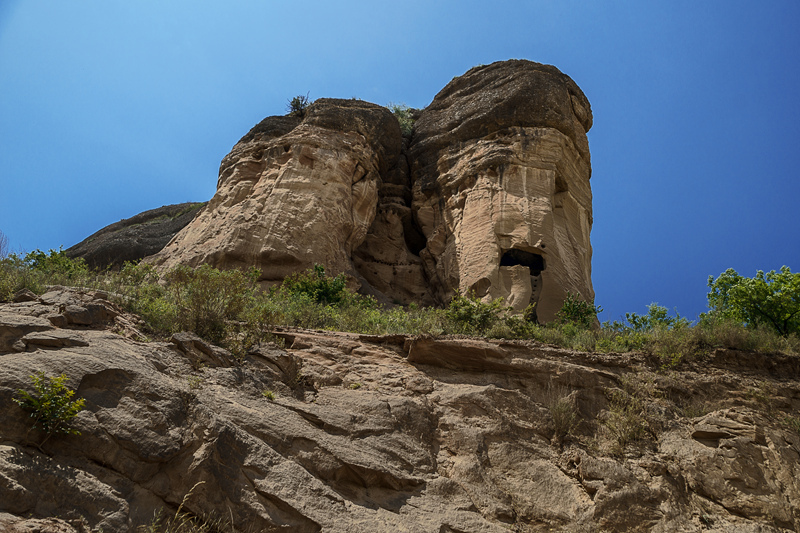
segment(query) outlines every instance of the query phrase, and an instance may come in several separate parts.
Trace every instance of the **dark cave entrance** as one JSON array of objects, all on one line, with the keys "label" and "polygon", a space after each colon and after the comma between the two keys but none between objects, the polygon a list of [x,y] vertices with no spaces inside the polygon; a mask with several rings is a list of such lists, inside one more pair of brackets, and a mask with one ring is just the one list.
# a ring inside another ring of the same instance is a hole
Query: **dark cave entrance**
[{"label": "dark cave entrance", "polygon": [[520,265],[529,267],[532,276],[539,276],[546,267],[544,259],[542,255],[517,249],[511,249],[502,254],[500,261],[500,266],[513,266]]},{"label": "dark cave entrance", "polygon": [[530,275],[531,291],[530,303],[535,306],[526,311],[526,318],[534,323],[538,323],[538,319],[536,305],[538,302],[542,287],[542,280],[541,273],[546,267],[545,259],[542,255],[517,249],[510,249],[503,253],[500,260],[500,267],[505,267],[521,265],[529,268]]}]

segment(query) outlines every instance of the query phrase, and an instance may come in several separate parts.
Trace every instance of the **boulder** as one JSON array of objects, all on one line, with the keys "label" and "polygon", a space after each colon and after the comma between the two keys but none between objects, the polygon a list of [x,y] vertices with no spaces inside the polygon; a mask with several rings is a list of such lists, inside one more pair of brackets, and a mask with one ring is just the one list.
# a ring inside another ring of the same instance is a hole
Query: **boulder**
[{"label": "boulder", "polygon": [[192,220],[204,203],[184,203],[164,206],[144,212],[112,224],[98,231],[77,244],[64,251],[69,258],[83,258],[91,269],[120,269],[126,261],[136,261],[160,251],[170,240],[177,233]]},{"label": "boulder", "polygon": [[[351,286],[385,304],[447,305],[457,290],[489,300],[501,297],[519,313],[535,303],[533,315],[542,323],[552,320],[569,292],[588,302],[593,302],[590,235],[592,223],[591,163],[586,133],[592,126],[591,105],[576,83],[553,66],[515,59],[474,68],[451,81],[424,110],[409,110],[416,123],[403,137],[397,118],[387,108],[359,100],[319,99],[298,116],[268,116],[243,136],[221,163],[215,196],[168,244],[147,259],[163,271],[180,264],[196,267],[206,263],[218,268],[260,269],[262,286],[278,284],[289,275],[321,263],[329,274],[347,273]],[[96,263],[118,264],[123,252],[104,244],[104,258]]]},{"label": "boulder", "polygon": [[488,299],[502,297],[518,311],[535,302],[539,321],[551,321],[569,291],[592,303],[590,230],[592,225],[591,166],[586,133],[592,125],[591,105],[577,85],[555,67],[527,61],[507,61],[473,68],[464,75],[453,79],[421,114],[416,123],[410,153],[414,217],[427,242],[420,254],[432,290],[439,301],[447,302],[456,290]]}]

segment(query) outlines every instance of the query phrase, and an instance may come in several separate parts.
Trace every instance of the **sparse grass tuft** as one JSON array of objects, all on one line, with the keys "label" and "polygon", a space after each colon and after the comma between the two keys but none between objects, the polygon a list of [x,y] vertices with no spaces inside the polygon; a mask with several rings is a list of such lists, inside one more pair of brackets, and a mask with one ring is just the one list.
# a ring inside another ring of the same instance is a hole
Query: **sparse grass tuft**
[{"label": "sparse grass tuft", "polygon": [[550,382],[545,395],[545,404],[550,413],[554,427],[553,444],[560,447],[569,438],[570,438],[581,423],[581,418],[573,397],[570,395],[569,390],[563,387],[559,387]]},{"label": "sparse grass tuft", "polygon": [[606,389],[608,404],[607,410],[601,414],[600,421],[605,432],[612,442],[612,453],[621,456],[629,445],[651,438],[656,438],[663,421],[656,407],[657,401],[662,396],[651,377],[641,373],[622,376],[620,380],[620,387]]},{"label": "sparse grass tuft", "polygon": [[187,381],[190,389],[192,390],[196,390],[201,388],[206,378],[199,376],[192,375],[187,377]]},{"label": "sparse grass tuft", "polygon": [[800,417],[796,416],[786,415],[784,421],[784,422],[789,429],[800,435]]},{"label": "sparse grass tuft", "polygon": [[206,482],[200,481],[194,485],[182,500],[174,516],[165,516],[163,508],[157,512],[150,524],[138,527],[138,533],[233,533],[237,531],[230,519],[208,515],[195,515],[183,510],[196,488]]}]

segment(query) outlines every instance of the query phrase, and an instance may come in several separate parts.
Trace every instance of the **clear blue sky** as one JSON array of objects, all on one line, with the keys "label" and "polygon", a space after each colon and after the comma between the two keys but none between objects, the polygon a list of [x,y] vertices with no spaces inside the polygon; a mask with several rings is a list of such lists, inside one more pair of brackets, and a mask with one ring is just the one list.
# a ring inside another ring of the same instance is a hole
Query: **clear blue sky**
[{"label": "clear blue sky", "polygon": [[233,2],[84,0],[1,0],[0,17],[0,227],[15,251],[69,247],[105,225],[161,205],[210,199],[215,189],[219,162],[242,135],[265,116],[284,113],[288,98],[309,92],[311,97],[355,97],[381,104],[400,102],[423,108],[447,82],[477,64],[518,57],[555,65],[578,83],[592,103],[595,124],[588,136],[593,160],[593,280],[602,320],[619,318],[654,301],[691,318],[706,309],[706,279],[731,267],[749,276],[786,265],[800,270],[800,182],[798,174],[800,123],[800,4],[797,0],[760,2],[730,1],[607,2],[533,1],[278,2],[237,0]]}]

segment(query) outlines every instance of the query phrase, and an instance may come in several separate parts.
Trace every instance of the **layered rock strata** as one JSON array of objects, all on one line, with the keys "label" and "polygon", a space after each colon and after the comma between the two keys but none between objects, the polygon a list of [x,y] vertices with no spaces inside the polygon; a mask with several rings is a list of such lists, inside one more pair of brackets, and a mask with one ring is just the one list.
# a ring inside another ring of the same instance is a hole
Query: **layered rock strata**
[{"label": "layered rock strata", "polygon": [[[276,331],[286,346],[264,345],[240,360],[190,334],[178,334],[169,342],[139,342],[134,318],[122,312],[103,292],[54,288],[42,297],[26,296],[0,309],[0,531],[137,531],[152,524],[155,515],[174,517],[176,510],[232,525],[225,531],[396,532],[696,531],[782,533],[800,529],[800,365],[799,358],[718,350],[699,366],[688,365],[664,374],[658,363],[638,354],[587,354],[532,343],[365,335],[287,329]],[[11,401],[20,389],[32,391],[30,374],[67,375],[69,384],[87,403],[74,422],[81,435],[55,435],[42,444],[45,434],[32,428],[29,413]]]}]

